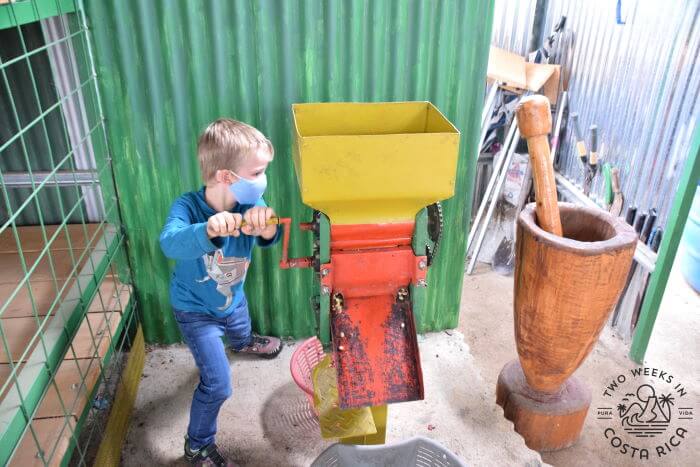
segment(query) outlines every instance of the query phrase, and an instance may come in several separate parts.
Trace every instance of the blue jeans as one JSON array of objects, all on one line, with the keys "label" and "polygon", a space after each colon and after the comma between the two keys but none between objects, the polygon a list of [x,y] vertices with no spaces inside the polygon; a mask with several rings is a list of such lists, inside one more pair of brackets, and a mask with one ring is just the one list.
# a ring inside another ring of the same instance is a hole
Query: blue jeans
[{"label": "blue jeans", "polygon": [[244,298],[239,306],[227,317],[217,318],[205,313],[174,310],[175,318],[187,344],[191,351],[200,373],[200,381],[194,392],[191,407],[188,434],[191,449],[199,449],[214,442],[217,426],[217,418],[221,405],[232,395],[231,373],[228,359],[221,337],[225,335],[233,348],[238,351],[247,345],[251,338],[251,322],[248,310],[247,302]]}]

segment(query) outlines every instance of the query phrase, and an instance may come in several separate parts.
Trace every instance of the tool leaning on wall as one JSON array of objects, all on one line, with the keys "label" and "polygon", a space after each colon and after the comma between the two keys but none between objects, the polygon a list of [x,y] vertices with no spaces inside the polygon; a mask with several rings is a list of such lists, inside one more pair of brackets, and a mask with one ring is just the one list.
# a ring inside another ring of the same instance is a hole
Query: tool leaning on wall
[{"label": "tool leaning on wall", "polygon": [[[573,32],[566,28],[567,20],[563,15],[554,27],[551,35],[544,39],[542,46],[526,56],[528,61],[516,54],[492,47],[489,62],[488,78],[494,81],[491,90],[496,89],[514,99],[499,109],[499,129],[504,124],[503,119],[510,122],[508,129],[500,138],[503,142],[499,151],[494,154],[491,177],[483,195],[475,193],[474,200],[482,198],[472,223],[467,243],[468,255],[466,274],[472,274],[480,257],[490,260],[493,270],[502,275],[512,275],[514,264],[515,226],[518,214],[531,196],[531,170],[517,126],[513,103],[519,103],[521,99],[540,91],[549,98],[555,111],[554,119],[554,130],[551,135],[551,163],[556,164],[568,119],[569,103],[568,88],[571,68]],[[482,120],[482,134],[488,130],[495,139],[493,122]],[[490,100],[486,99],[484,112],[491,111]],[[476,191],[483,185],[477,182]],[[499,239],[494,242],[491,237]]]}]

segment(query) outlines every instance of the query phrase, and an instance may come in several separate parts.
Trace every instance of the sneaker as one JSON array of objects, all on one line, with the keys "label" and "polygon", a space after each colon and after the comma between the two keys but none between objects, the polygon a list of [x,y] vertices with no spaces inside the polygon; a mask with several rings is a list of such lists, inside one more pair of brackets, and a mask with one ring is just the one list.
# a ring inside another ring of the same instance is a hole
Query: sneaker
[{"label": "sneaker", "polygon": [[233,467],[237,467],[237,465],[223,457],[219,451],[215,443],[210,444],[198,450],[191,450],[189,446],[189,440],[186,436],[185,441],[185,451],[184,458],[191,464],[197,466]]},{"label": "sneaker", "polygon": [[282,341],[278,338],[270,336],[261,336],[253,333],[250,344],[240,350],[234,352],[238,353],[254,355],[269,359],[275,358],[281,351],[283,346]]}]

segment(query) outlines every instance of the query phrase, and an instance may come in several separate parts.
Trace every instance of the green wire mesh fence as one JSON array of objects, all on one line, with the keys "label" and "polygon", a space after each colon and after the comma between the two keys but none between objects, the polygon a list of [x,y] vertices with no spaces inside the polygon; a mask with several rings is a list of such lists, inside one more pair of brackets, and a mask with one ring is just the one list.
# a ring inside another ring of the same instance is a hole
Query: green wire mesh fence
[{"label": "green wire mesh fence", "polygon": [[120,217],[87,22],[79,0],[0,0],[0,202],[0,465],[89,465],[109,409],[110,396],[114,391],[138,321]]}]

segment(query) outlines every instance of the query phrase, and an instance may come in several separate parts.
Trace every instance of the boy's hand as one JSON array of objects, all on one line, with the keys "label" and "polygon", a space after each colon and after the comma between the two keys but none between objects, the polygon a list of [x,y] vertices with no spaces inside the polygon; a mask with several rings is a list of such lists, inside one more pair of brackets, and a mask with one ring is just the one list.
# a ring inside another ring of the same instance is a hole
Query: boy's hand
[{"label": "boy's hand", "polygon": [[276,233],[277,225],[267,225],[267,221],[273,217],[275,217],[275,213],[273,209],[269,207],[259,206],[254,206],[246,211],[243,215],[243,219],[246,224],[240,229],[244,234],[252,236],[260,236],[268,240],[273,238]]},{"label": "boy's hand", "polygon": [[239,213],[221,212],[210,217],[207,222],[207,233],[210,238],[230,236],[238,237],[240,234],[240,228],[242,224],[243,217]]}]

